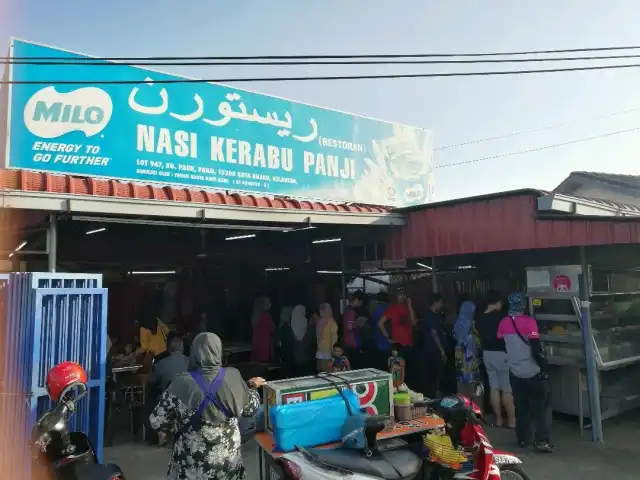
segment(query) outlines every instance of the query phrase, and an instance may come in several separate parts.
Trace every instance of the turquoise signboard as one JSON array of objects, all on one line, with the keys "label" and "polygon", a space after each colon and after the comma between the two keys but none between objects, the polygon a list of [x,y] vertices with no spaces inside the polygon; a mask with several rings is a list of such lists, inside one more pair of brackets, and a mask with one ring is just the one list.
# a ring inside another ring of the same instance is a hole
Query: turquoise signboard
[{"label": "turquoise signboard", "polygon": [[16,58],[50,57],[56,64],[15,63],[7,67],[10,80],[14,81],[8,93],[8,131],[5,165],[10,168],[212,190],[225,190],[343,202],[352,202],[399,207],[426,203],[431,199],[433,184],[432,141],[430,132],[412,127],[380,121],[243,90],[229,86],[205,82],[171,83],[183,77],[110,62],[14,39],[10,54]]}]

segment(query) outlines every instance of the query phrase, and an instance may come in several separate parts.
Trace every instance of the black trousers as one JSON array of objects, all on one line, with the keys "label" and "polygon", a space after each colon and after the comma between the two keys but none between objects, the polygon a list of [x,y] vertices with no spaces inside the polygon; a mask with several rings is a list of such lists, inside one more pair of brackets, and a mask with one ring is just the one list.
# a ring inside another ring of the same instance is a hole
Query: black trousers
[{"label": "black trousers", "polygon": [[389,371],[389,359],[391,355],[391,352],[386,350],[376,350],[375,357],[375,368],[384,371]]},{"label": "black trousers", "polygon": [[359,348],[347,347],[345,353],[348,359],[353,370],[358,369],[365,368],[363,365],[363,351]]},{"label": "black trousers", "polygon": [[418,361],[417,361],[415,349],[411,346],[402,346],[399,352],[400,357],[405,360],[405,383],[411,390],[418,390],[420,377],[420,366]]},{"label": "black trousers", "polygon": [[148,387],[144,405],[141,405],[136,408],[136,416],[140,416],[134,424],[134,434],[138,434],[138,428],[144,425],[146,428],[147,442],[153,445],[158,444],[158,436],[156,431],[150,425],[149,417],[155,408],[160,398],[162,391],[157,387],[149,385]]},{"label": "black trousers", "polygon": [[422,387],[420,393],[431,399],[436,398],[441,392],[443,388],[443,378],[444,368],[440,354],[435,352],[424,352],[420,355],[422,374],[421,383]]},{"label": "black trousers", "polygon": [[531,418],[533,414],[535,428],[534,441],[536,443],[549,442],[552,419],[552,413],[548,380],[543,379],[541,375],[537,375],[531,378],[525,379],[517,377],[511,373],[510,376],[510,381],[514,397],[516,420],[516,434],[519,442],[529,442],[531,438]]}]

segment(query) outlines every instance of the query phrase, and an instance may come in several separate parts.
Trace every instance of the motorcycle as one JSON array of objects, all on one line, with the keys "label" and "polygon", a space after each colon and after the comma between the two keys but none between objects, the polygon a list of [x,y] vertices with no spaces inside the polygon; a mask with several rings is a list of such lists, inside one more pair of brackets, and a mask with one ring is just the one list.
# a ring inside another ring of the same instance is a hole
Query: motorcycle
[{"label": "motorcycle", "polygon": [[[87,394],[86,387],[82,385],[80,394],[73,397],[69,394],[63,396],[52,409],[45,413],[36,423],[31,433],[31,442],[33,455],[32,470],[44,473],[43,478],[50,478],[54,480],[125,480],[124,474],[116,464],[99,464],[95,451],[88,437],[83,432],[68,432],[68,421],[75,411],[76,403]],[[42,478],[36,474],[32,478]]]},{"label": "motorcycle", "polygon": [[482,426],[485,422],[480,408],[472,401],[462,395],[453,395],[430,401],[428,408],[445,421],[445,434],[450,440],[455,451],[463,451],[467,460],[457,465],[442,460],[445,455],[438,455],[438,448],[433,449],[425,438],[426,469],[426,478],[430,480],[498,480],[502,478],[506,480],[530,480],[521,466],[523,462],[513,453],[493,448]]},{"label": "motorcycle", "polygon": [[[379,440],[374,451],[366,453],[344,448],[327,449],[317,448],[299,448],[295,451],[267,461],[267,466],[270,472],[270,480],[299,480],[305,478],[328,480],[347,478],[354,480],[374,480],[378,479],[401,480],[511,480],[530,480],[521,467],[522,462],[516,455],[492,447],[482,426],[482,414],[478,406],[465,397],[456,395],[426,402],[429,410],[442,418],[445,423],[444,431],[432,435],[448,436],[455,452],[464,452],[465,461],[454,465],[443,460],[442,452],[434,451],[433,444],[429,449],[427,440],[421,456],[412,446],[402,439],[398,438]],[[380,430],[370,433],[375,437]]]}]

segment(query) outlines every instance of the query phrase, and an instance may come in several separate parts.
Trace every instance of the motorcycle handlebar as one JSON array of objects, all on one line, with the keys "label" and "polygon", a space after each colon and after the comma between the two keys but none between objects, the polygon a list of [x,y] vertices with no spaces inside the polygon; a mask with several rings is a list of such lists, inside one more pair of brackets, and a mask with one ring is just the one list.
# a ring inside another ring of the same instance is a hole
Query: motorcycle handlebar
[{"label": "motorcycle handlebar", "polygon": [[429,399],[424,402],[425,407],[429,410],[431,410],[435,411],[439,407],[441,399]]},{"label": "motorcycle handlebar", "polygon": [[[438,414],[442,414],[441,402],[441,398],[436,399],[431,399],[427,400],[422,404],[429,410],[433,411]],[[467,419],[471,423],[476,425],[483,424],[488,426],[489,424],[482,415],[479,416],[474,413],[472,409],[468,409]]]},{"label": "motorcycle handlebar", "polygon": [[488,423],[484,420],[483,416],[479,416],[475,414],[472,410],[469,410],[467,416],[469,423],[476,425],[485,424],[483,425],[488,425]]}]

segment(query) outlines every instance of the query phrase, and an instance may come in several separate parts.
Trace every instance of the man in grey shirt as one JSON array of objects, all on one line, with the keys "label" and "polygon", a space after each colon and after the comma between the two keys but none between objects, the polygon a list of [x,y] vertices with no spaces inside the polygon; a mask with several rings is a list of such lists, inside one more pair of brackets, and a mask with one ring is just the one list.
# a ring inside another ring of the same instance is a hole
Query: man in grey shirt
[{"label": "man in grey shirt", "polygon": [[183,339],[178,336],[174,336],[170,338],[168,346],[168,355],[165,356],[155,364],[149,378],[149,383],[157,387],[160,392],[164,392],[168,387],[176,375],[187,372],[189,360],[183,353],[184,349]]},{"label": "man in grey shirt", "polygon": [[[170,333],[168,337],[168,351],[160,356],[156,357],[157,361],[154,364],[153,369],[149,377],[149,392],[151,397],[153,392],[157,393],[158,397],[165,391],[177,375],[187,372],[189,360],[184,354],[184,344],[182,338],[177,335]],[[161,446],[165,444],[167,436],[165,432],[157,432],[158,445]],[[152,399],[149,408],[154,408],[157,397]]]}]

